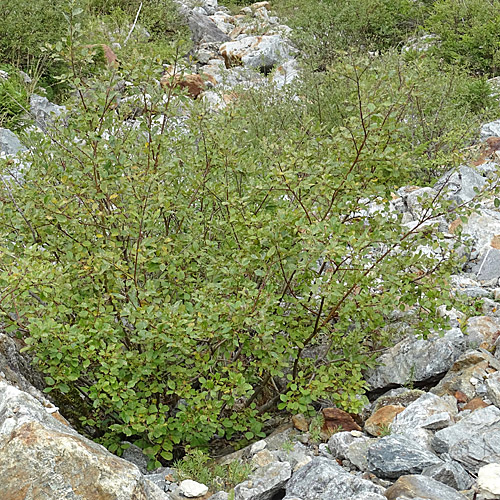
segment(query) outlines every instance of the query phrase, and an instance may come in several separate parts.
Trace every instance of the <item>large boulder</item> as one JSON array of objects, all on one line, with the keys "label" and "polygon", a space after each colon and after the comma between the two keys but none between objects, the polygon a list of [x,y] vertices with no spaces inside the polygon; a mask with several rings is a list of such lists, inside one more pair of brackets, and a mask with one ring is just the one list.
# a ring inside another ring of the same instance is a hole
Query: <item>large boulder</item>
[{"label": "large boulder", "polygon": [[207,16],[186,7],[182,6],[179,10],[185,19],[191,32],[192,39],[195,44],[206,43],[223,43],[230,40],[229,36],[218,28],[214,21]]},{"label": "large boulder", "polygon": [[481,467],[490,463],[500,463],[500,410],[494,406],[487,407],[478,409],[463,418],[456,424],[436,432],[433,442],[433,448],[438,453],[447,453],[453,459],[461,463],[468,472],[475,475]]},{"label": "large boulder", "polygon": [[410,383],[428,381],[447,372],[464,350],[466,345],[466,337],[459,328],[454,328],[445,332],[444,335],[434,334],[426,340],[411,337],[404,339],[378,358],[380,366],[367,373],[367,381],[372,390],[401,386]]},{"label": "large boulder", "polygon": [[288,60],[292,51],[291,47],[280,35],[265,35],[261,36],[253,36],[245,37],[240,40],[225,43],[219,48],[220,53],[224,58],[227,67],[242,65],[253,69],[257,69],[266,73],[276,66]]},{"label": "large boulder", "polygon": [[404,435],[391,435],[379,439],[369,448],[367,455],[369,470],[379,477],[390,479],[395,479],[407,474],[417,474],[422,472],[425,468],[442,463],[442,460],[428,450],[419,442]]},{"label": "large boulder", "polygon": [[0,385],[0,472],[1,498],[9,499],[26,498],[52,500],[168,500],[165,494],[156,486],[145,478],[135,466],[111,454],[103,447],[85,438],[56,418],[33,397],[1,380]]}]

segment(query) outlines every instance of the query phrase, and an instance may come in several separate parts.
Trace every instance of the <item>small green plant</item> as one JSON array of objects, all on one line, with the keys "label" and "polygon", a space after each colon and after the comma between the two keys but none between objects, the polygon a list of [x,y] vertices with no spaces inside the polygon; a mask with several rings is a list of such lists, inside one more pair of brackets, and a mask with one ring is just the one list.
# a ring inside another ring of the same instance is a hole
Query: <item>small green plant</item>
[{"label": "small green plant", "polygon": [[175,479],[178,481],[189,479],[195,480],[208,486],[211,492],[215,492],[221,490],[228,490],[246,479],[250,473],[251,469],[250,465],[236,460],[226,465],[222,465],[212,462],[209,456],[200,449],[190,449],[182,459],[173,464],[176,470]]},{"label": "small green plant", "polygon": [[381,437],[387,436],[391,434],[391,428],[390,424],[382,424],[384,425],[380,425],[378,431],[378,435]]},{"label": "small green plant", "polygon": [[292,440],[287,440],[282,444],[282,448],[285,452],[290,453],[294,448],[294,442],[290,441]]},{"label": "small green plant", "polygon": [[322,413],[317,413],[311,420],[309,428],[310,441],[315,444],[322,442],[322,428],[324,424],[324,419]]},{"label": "small green plant", "polygon": [[406,382],[404,383],[404,387],[409,390],[414,390],[415,378],[416,365],[414,363],[410,368],[408,376]]}]

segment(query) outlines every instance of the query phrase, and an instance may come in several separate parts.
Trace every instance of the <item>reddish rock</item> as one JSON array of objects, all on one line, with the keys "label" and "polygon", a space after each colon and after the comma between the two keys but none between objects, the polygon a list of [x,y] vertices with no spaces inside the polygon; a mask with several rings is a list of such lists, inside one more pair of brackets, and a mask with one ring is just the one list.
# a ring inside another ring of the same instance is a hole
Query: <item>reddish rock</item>
[{"label": "reddish rock", "polygon": [[458,403],[467,403],[468,399],[467,395],[461,391],[457,390],[454,395]]},{"label": "reddish rock", "polygon": [[92,45],[86,45],[85,47],[90,49],[99,47],[102,48],[103,52],[104,58],[108,66],[113,67],[118,67],[119,64],[117,56],[109,46],[105,44],[94,44]]},{"label": "reddish rock", "polygon": [[197,98],[205,89],[205,83],[203,79],[199,74],[195,74],[181,75],[182,74],[173,75],[165,74],[160,81],[162,86],[168,88],[175,88],[186,89],[189,96],[193,98]]},{"label": "reddish rock", "polygon": [[361,431],[361,427],[355,422],[352,416],[348,413],[340,409],[336,408],[326,408],[322,410],[324,421],[322,431],[326,433],[333,433],[339,430],[350,431],[354,430]]},{"label": "reddish rock", "polygon": [[399,405],[389,405],[383,407],[379,409],[370,416],[365,423],[364,430],[368,433],[374,436],[379,436],[383,430],[388,428],[393,421],[396,415],[402,412],[406,407]]},{"label": "reddish rock", "polygon": [[309,431],[309,424],[306,419],[302,414],[299,414],[292,416],[292,422],[295,428],[300,431],[305,432]]},{"label": "reddish rock", "polygon": [[463,410],[472,410],[472,411],[489,406],[487,403],[486,403],[481,399],[477,397],[469,401],[463,408]]}]

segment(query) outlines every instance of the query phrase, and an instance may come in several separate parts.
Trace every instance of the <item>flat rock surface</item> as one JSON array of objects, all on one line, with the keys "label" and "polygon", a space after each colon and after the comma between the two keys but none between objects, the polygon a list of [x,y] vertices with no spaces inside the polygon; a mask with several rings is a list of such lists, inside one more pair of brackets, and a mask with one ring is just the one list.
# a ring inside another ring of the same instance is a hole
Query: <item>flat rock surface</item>
[{"label": "flat rock surface", "polygon": [[29,395],[4,382],[0,382],[0,479],[2,499],[83,500],[166,500],[165,494],[143,476],[137,467],[111,454],[103,447],[85,438],[54,418],[39,402]]},{"label": "flat rock surface", "polygon": [[395,479],[403,475],[420,473],[424,468],[434,465],[442,463],[442,460],[428,450],[418,442],[403,435],[392,435],[378,439],[368,450],[367,457],[369,470],[379,477],[391,479]]}]

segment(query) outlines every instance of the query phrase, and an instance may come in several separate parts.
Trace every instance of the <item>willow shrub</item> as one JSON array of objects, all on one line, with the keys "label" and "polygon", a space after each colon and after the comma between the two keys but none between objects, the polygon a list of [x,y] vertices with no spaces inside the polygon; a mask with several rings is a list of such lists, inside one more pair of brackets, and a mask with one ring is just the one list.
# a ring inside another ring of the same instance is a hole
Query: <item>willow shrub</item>
[{"label": "willow shrub", "polygon": [[[142,64],[140,74],[111,75],[107,83],[88,82],[62,125],[34,144],[23,181],[5,188],[0,206],[2,311],[5,320],[21,333],[50,390],[75,396],[86,408],[82,425],[96,429],[102,442],[115,451],[123,438],[136,442],[155,460],[170,460],[180,447],[206,445],[214,436],[249,440],[263,435],[263,423],[272,411],[309,412],[318,400],[327,400],[349,411],[358,411],[365,402],[363,371],[374,365],[377,352],[390,342],[385,327],[396,310],[410,311],[420,333],[437,324],[435,307],[450,300],[442,279],[454,261],[432,259],[430,249],[440,245],[425,228],[452,209],[436,199],[424,199],[421,219],[409,227],[402,224],[400,214],[366,209],[372,200],[387,208],[392,190],[406,180],[415,166],[402,148],[398,130],[405,125],[404,110],[408,99],[366,85],[356,66],[347,66],[343,83],[349,91],[350,113],[336,126],[325,126],[306,104],[314,102],[315,92],[297,97],[284,91],[247,94],[220,113],[208,113],[203,106],[160,91],[144,77],[147,67]],[[114,84],[122,77],[137,83],[135,122],[127,121]],[[187,107],[191,115],[182,120],[175,113]]]}]

